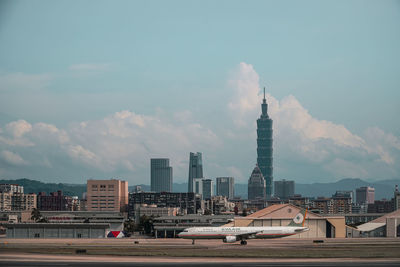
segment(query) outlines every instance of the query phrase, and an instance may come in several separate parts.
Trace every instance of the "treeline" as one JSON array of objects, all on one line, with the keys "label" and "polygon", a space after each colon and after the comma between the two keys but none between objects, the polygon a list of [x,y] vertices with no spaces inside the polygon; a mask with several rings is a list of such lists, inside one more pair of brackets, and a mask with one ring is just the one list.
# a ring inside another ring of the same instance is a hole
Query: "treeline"
[{"label": "treeline", "polygon": [[83,193],[86,192],[86,184],[75,184],[53,183],[44,183],[39,181],[23,178],[22,179],[8,180],[4,179],[0,180],[0,184],[16,184],[20,185],[24,187],[24,193],[34,193],[38,194],[40,192],[45,192],[48,194],[51,192],[55,192],[61,190],[64,195],[73,196],[77,196],[81,198]]}]

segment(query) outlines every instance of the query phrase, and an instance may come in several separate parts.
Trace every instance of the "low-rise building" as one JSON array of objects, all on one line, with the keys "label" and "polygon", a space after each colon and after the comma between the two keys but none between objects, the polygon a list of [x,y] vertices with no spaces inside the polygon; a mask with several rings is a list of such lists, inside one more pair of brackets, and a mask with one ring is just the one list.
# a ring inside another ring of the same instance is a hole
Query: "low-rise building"
[{"label": "low-rise building", "polygon": [[161,192],[141,192],[139,193],[130,193],[129,196],[128,213],[130,218],[133,218],[135,213],[135,208],[140,206],[140,204],[155,205],[158,207],[178,207],[181,214],[202,214],[204,211],[204,202],[201,196],[192,192],[188,193],[183,193]]},{"label": "low-rise building", "polygon": [[205,208],[205,210],[208,210],[213,214],[217,215],[229,213],[234,213],[235,203],[229,201],[227,197],[225,196],[214,196],[208,200],[204,202]]},{"label": "low-rise building", "polygon": [[5,224],[6,230],[6,237],[9,238],[105,238],[110,228],[110,225],[106,223],[11,223],[9,224]]},{"label": "low-rise building", "polygon": [[137,225],[140,221],[140,217],[144,216],[143,215],[151,217],[160,217],[171,216],[175,216],[180,213],[179,212],[179,208],[177,207],[158,207],[157,205],[137,204],[138,206],[133,210],[135,211],[134,216],[135,222]]},{"label": "low-rise building", "polygon": [[366,223],[360,225],[355,228],[351,228],[347,229],[347,236],[350,237],[400,237],[400,210],[397,210],[390,213],[384,215],[376,219]]},{"label": "low-rise building", "polygon": [[308,197],[304,197],[300,194],[295,194],[295,195],[289,198],[289,203],[302,208],[305,209],[309,209],[310,207],[310,203],[311,203],[309,198]]}]

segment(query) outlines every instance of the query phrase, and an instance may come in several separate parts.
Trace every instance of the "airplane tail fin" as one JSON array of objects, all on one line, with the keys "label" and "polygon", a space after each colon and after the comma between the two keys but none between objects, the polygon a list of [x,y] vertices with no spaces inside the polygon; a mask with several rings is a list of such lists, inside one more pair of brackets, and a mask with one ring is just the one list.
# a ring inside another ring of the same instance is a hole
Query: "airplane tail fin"
[{"label": "airplane tail fin", "polygon": [[307,209],[303,210],[303,208],[293,219],[288,226],[291,226],[304,227],[304,225],[307,213]]}]

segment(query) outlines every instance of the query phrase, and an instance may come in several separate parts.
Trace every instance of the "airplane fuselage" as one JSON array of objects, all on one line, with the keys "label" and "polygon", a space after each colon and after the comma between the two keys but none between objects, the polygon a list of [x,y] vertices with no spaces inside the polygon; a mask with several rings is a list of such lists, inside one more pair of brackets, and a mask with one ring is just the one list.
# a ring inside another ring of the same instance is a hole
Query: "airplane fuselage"
[{"label": "airplane fuselage", "polygon": [[299,227],[279,226],[274,227],[200,227],[185,229],[185,231],[180,233],[179,237],[187,239],[224,239],[228,236],[246,236],[246,239],[265,238],[276,238],[294,235],[299,234],[303,232],[308,231],[308,227]]}]

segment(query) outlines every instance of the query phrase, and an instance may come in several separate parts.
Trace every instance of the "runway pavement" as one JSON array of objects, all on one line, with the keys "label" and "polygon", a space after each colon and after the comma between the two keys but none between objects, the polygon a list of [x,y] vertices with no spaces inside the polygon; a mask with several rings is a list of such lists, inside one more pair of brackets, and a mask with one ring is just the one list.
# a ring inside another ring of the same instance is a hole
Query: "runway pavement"
[{"label": "runway pavement", "polygon": [[184,265],[211,266],[218,263],[218,266],[335,266],[400,266],[400,239],[396,238],[328,239],[323,239],[321,243],[315,243],[313,239],[297,239],[249,240],[245,247],[237,243],[229,244],[224,243],[220,240],[197,240],[195,245],[191,245],[191,240],[177,239],[133,239],[129,238],[121,239],[8,239],[0,238],[0,266],[52,266],[56,265],[73,266],[151,266],[156,265],[161,266]]}]

